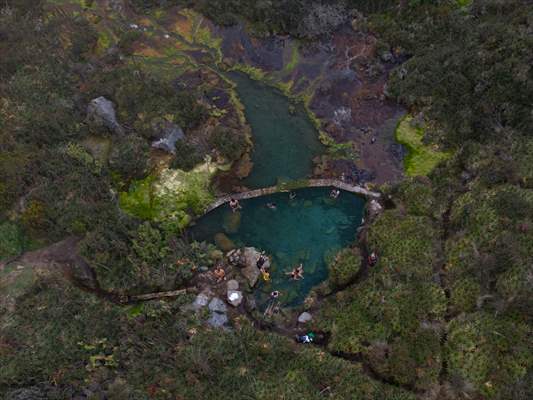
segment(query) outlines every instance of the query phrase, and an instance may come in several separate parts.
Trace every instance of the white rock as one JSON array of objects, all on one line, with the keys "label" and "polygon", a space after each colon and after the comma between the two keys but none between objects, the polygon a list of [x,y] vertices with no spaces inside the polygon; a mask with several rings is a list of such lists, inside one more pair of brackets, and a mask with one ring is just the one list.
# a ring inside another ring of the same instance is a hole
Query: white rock
[{"label": "white rock", "polygon": [[237,307],[242,303],[243,297],[243,296],[241,291],[233,290],[228,290],[227,293],[227,297],[228,301],[232,306]]},{"label": "white rock", "polygon": [[298,318],[298,322],[301,323],[306,323],[312,320],[312,316],[311,314],[307,312],[303,312]]}]

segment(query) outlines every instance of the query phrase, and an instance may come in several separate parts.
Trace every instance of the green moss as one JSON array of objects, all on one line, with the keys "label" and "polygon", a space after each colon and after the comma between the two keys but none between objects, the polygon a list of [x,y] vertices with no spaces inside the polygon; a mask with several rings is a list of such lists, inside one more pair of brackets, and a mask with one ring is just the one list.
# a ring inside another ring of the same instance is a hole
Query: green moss
[{"label": "green moss", "polygon": [[412,125],[413,120],[412,116],[406,116],[399,124],[396,130],[395,135],[397,141],[407,147],[408,151],[408,155],[404,160],[404,167],[407,174],[411,176],[424,175],[428,175],[435,167],[439,163],[449,157],[448,153],[436,151],[429,146],[423,143],[424,129]]},{"label": "green moss", "polygon": [[109,30],[105,29],[100,29],[98,35],[97,46],[96,51],[98,55],[103,55],[106,50],[110,48],[114,41],[114,37],[113,35]]},{"label": "green moss", "polygon": [[6,259],[10,257],[16,256],[22,253],[26,245],[26,241],[20,227],[10,222],[4,222],[0,224],[0,260]]},{"label": "green moss", "polygon": [[252,78],[252,79],[260,81],[265,81],[266,75],[266,73],[262,70],[256,67],[250,66],[252,65],[242,64],[234,64],[236,65],[232,66],[231,70],[236,71],[242,72],[246,74]]},{"label": "green moss", "polygon": [[157,212],[155,208],[155,201],[153,185],[155,180],[154,176],[150,176],[140,181],[134,181],[130,186],[128,192],[121,192],[119,195],[119,203],[121,208],[130,215],[146,220],[153,219],[157,216]]},{"label": "green moss", "polygon": [[289,73],[293,71],[296,67],[299,61],[300,56],[299,55],[298,44],[294,43],[291,50],[290,59],[288,63],[286,65],[284,69],[284,73]]}]

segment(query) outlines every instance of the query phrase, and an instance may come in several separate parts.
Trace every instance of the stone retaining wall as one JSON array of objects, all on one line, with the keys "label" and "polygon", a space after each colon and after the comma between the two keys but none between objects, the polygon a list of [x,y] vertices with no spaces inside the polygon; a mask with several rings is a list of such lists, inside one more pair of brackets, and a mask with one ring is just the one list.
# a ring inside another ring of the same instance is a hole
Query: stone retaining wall
[{"label": "stone retaining wall", "polygon": [[[351,185],[343,181],[332,179],[311,179],[306,181],[306,184],[298,188],[315,187],[334,187],[349,192],[361,195],[368,198],[377,199],[381,197],[380,193],[374,192],[357,185]],[[231,198],[238,200],[243,200],[281,192],[288,192],[292,190],[281,186],[273,186],[244,192],[236,193],[224,196],[217,199],[207,207],[205,213],[207,213],[229,202]]]}]

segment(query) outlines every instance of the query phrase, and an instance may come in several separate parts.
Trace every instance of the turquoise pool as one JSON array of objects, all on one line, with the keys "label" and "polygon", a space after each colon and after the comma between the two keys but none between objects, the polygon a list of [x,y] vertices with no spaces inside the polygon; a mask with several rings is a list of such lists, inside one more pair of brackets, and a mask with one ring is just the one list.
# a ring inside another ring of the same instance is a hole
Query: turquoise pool
[{"label": "turquoise pool", "polygon": [[[190,231],[194,239],[201,240],[214,241],[215,235],[223,233],[237,246],[250,246],[264,250],[272,256],[271,283],[260,282],[257,292],[258,303],[263,305],[272,290],[278,290],[282,292],[281,301],[286,306],[296,305],[302,302],[312,288],[328,277],[327,260],[339,250],[355,242],[357,228],[361,225],[365,199],[344,191],[336,200],[329,198],[330,188],[308,188],[295,191],[297,197],[290,201],[288,193],[280,193],[242,201],[242,210],[238,213],[232,213],[228,206],[223,206],[202,217]],[[284,274],[300,263],[304,264],[305,278],[300,281],[292,281]],[[269,209],[266,203],[276,203],[276,210]]]}]

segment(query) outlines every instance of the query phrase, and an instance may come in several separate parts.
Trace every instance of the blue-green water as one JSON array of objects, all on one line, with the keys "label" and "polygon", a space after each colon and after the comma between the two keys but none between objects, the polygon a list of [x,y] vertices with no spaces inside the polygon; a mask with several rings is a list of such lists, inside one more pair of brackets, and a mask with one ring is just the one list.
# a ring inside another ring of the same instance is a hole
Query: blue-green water
[{"label": "blue-green water", "polygon": [[276,185],[279,181],[296,180],[308,177],[312,174],[313,166],[313,158],[323,152],[323,147],[319,140],[317,131],[301,105],[295,105],[291,115],[289,99],[277,90],[253,80],[241,73],[231,73],[230,77],[237,85],[236,90],[245,108],[245,114],[248,122],[251,126],[254,146],[252,156],[253,168],[250,175],[243,181],[244,185],[253,188],[267,187]]},{"label": "blue-green water", "polygon": [[[356,232],[361,223],[363,213],[364,199],[348,192],[342,192],[337,200],[329,198],[330,188],[309,188],[296,191],[297,197],[291,201],[287,192],[241,201],[242,209],[239,213],[232,213],[228,206],[223,206],[202,217],[190,231],[195,239],[213,241],[216,233],[223,233],[238,246],[250,246],[266,251],[272,258],[271,283],[260,282],[258,293],[259,304],[264,304],[272,290],[279,290],[283,294],[280,298],[282,304],[291,305],[301,303],[312,288],[327,278],[328,273],[326,260],[342,248],[348,246],[356,240]],[[305,279],[298,281],[292,281],[284,274],[300,263],[304,264]],[[266,204],[270,202],[276,203],[277,210],[269,209]]]}]

